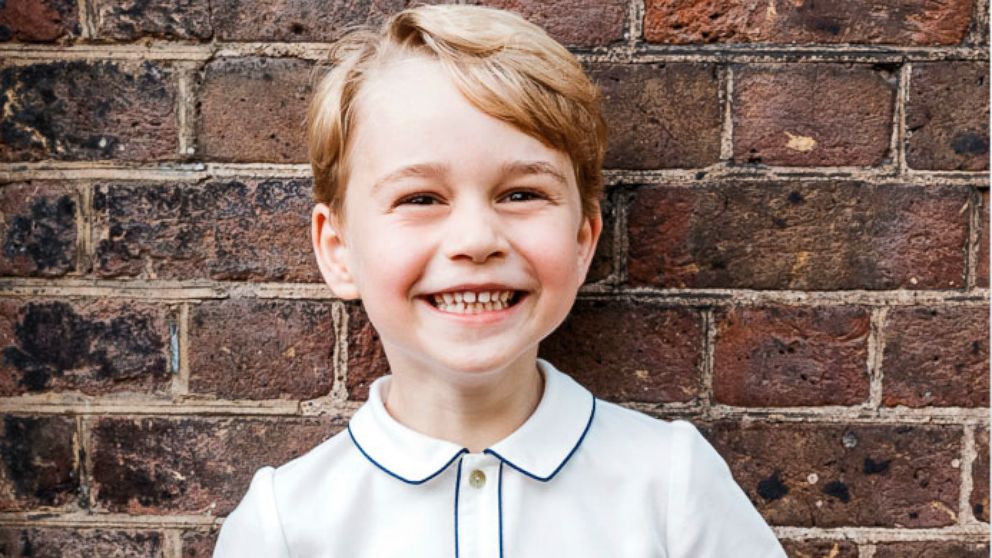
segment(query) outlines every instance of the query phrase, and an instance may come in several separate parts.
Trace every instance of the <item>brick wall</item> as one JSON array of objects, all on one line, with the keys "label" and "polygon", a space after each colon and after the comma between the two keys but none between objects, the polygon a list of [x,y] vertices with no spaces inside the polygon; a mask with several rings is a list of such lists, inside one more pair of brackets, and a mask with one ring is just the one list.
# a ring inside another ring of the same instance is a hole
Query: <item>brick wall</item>
[{"label": "brick wall", "polygon": [[[599,395],[662,418],[687,417],[704,430],[794,557],[987,557],[989,509],[988,1],[748,0],[491,0],[484,3],[517,9],[572,48],[604,89],[612,139],[607,165],[606,231],[593,270],[572,315],[541,351]],[[236,0],[7,0],[0,4],[0,238],[0,410],[0,555],[209,556],[220,519],[237,503],[256,467],[284,462],[342,428],[386,363],[360,307],[337,301],[319,281],[308,239],[309,175],[299,131],[312,71],[344,25],[377,21],[404,6],[401,0],[343,2]]]}]

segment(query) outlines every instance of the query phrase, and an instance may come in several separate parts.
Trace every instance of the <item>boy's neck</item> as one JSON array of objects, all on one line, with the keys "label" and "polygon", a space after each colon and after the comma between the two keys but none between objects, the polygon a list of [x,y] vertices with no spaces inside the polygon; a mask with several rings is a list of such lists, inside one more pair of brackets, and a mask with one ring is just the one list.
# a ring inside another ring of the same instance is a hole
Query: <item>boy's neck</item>
[{"label": "boy's neck", "polygon": [[383,394],[385,407],[392,417],[405,426],[434,438],[446,440],[463,446],[473,453],[479,453],[512,433],[530,417],[540,401],[544,388],[543,374],[538,370],[535,356],[529,356],[518,360],[503,370],[486,374],[487,381],[460,384],[436,373],[425,373],[416,367],[392,368],[392,375]]}]

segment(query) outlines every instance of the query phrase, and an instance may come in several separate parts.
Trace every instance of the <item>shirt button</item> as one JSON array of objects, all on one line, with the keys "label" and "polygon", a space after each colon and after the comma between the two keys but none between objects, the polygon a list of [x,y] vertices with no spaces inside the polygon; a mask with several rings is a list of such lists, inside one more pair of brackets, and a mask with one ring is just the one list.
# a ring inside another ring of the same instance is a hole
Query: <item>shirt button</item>
[{"label": "shirt button", "polygon": [[480,488],[484,486],[486,481],[486,476],[482,470],[476,469],[471,472],[469,478],[469,482],[472,487],[476,488]]}]

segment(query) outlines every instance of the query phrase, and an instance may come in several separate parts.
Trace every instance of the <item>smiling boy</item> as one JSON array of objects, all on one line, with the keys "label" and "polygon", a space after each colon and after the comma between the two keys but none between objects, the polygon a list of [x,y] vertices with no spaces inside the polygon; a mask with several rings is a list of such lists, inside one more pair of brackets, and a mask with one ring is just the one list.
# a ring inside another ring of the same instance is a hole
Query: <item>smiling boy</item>
[{"label": "smiling boy", "polygon": [[354,32],[336,46],[335,67],[316,90],[308,120],[317,201],[312,214],[312,243],[322,276],[338,298],[360,300],[380,337],[391,373],[373,382],[368,401],[352,417],[348,429],[280,468],[260,468],[242,502],[224,523],[214,556],[470,557],[481,556],[782,557],[785,553],[714,451],[688,422],[664,422],[599,399],[537,355],[539,343],[563,322],[582,285],[602,229],[598,203],[606,130],[598,109],[598,92],[572,56],[540,29],[507,12],[468,6],[427,6],[404,11],[389,20],[380,33]]}]

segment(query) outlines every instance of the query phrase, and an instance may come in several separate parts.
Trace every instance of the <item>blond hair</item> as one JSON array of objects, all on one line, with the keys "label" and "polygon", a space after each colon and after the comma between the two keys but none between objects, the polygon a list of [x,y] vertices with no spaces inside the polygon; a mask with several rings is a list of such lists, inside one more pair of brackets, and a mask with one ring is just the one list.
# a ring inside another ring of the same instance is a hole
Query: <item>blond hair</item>
[{"label": "blond hair", "polygon": [[508,123],[545,144],[570,155],[585,217],[596,213],[603,186],[601,168],[606,146],[606,126],[599,110],[599,89],[590,81],[574,56],[537,26],[512,13],[491,8],[463,5],[442,5],[411,8],[391,16],[378,32],[362,29],[348,33],[333,46],[329,60],[333,66],[316,87],[307,115],[308,149],[314,177],[314,199],[327,204],[341,217],[348,170],[348,148],[356,123],[356,104],[361,88],[373,72],[399,57],[421,55],[437,60],[467,100],[484,113]]}]

